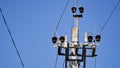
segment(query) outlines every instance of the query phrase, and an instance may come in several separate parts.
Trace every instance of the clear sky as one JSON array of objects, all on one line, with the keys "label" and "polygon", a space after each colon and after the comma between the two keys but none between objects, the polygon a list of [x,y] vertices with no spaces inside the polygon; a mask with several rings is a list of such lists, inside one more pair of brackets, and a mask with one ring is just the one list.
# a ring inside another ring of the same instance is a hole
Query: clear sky
[{"label": "clear sky", "polygon": [[[7,22],[17,46],[26,68],[54,68],[56,55],[56,49],[52,47],[54,46],[53,45],[51,41],[51,37],[52,37],[59,19],[67,1],[68,0],[0,0],[0,7],[1,7],[6,18]],[[119,56],[120,58],[120,38],[120,29],[120,5],[119,5],[111,18],[105,28],[102,35],[102,39],[99,47],[97,47],[97,56],[98,54],[97,61],[97,67],[95,68],[119,68],[120,61]],[[80,33],[80,42],[83,42],[84,32],[88,32],[96,34],[99,34],[99,32],[101,28],[112,11],[118,0],[79,0],[77,7],[83,6],[85,9],[85,11],[83,15],[84,16],[80,21],[79,25]],[[0,14],[0,68],[22,68],[19,59],[11,41],[10,37],[8,33],[2,18]],[[75,25],[74,20],[72,17],[71,7],[75,5],[75,0],[71,0],[67,8],[59,26],[58,31],[59,35],[67,35],[69,36],[69,40],[70,42],[71,34],[71,27]],[[94,59],[92,58],[88,58],[87,61],[87,68],[93,68],[94,63]],[[62,68],[64,57],[58,57],[58,61],[57,68]]]}]

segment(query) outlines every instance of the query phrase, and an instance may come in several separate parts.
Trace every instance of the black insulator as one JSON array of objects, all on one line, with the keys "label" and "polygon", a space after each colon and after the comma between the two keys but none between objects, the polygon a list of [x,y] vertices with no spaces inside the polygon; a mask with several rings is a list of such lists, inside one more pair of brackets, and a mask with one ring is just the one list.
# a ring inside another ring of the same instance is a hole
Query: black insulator
[{"label": "black insulator", "polygon": [[76,7],[72,7],[71,9],[73,14],[74,13],[76,12]]},{"label": "black insulator", "polygon": [[62,36],[58,39],[63,43],[65,41],[65,37],[63,36]]},{"label": "black insulator", "polygon": [[80,13],[83,13],[84,12],[84,8],[82,7],[79,8]]},{"label": "black insulator", "polygon": [[78,55],[78,49],[76,47],[75,54]]},{"label": "black insulator", "polygon": [[92,50],[92,56],[95,56],[96,49],[94,47]]},{"label": "black insulator", "polygon": [[57,37],[52,37],[52,42],[55,43],[57,42]]},{"label": "black insulator", "polygon": [[58,47],[58,54],[61,54],[61,49],[62,48]]},{"label": "black insulator", "polygon": [[93,36],[88,36],[88,42],[92,42],[93,38]]},{"label": "black insulator", "polygon": [[81,15],[83,14],[78,14],[80,15],[73,15],[73,17],[79,17],[79,18],[84,16]]},{"label": "black insulator", "polygon": [[97,43],[98,42],[101,40],[101,36],[100,35],[96,35],[95,40],[96,38]]}]

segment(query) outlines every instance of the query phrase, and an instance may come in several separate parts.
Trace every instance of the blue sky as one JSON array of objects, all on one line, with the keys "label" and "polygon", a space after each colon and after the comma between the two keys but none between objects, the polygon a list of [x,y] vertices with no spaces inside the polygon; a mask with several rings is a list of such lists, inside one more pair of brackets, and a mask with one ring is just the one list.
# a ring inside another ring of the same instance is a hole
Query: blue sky
[{"label": "blue sky", "polygon": [[[59,19],[62,12],[67,1],[68,0],[0,0],[0,7],[1,7],[6,18],[7,22],[17,46],[26,68],[54,68],[55,61],[56,55],[56,49],[52,47],[54,46],[53,45],[51,41],[51,37],[52,37]],[[98,53],[97,62],[97,67],[95,68],[118,68],[120,59],[119,60],[120,55],[119,53],[120,45],[119,41],[120,41],[119,37],[120,33],[119,27],[120,17],[120,5],[119,5],[113,15],[109,21],[109,22],[105,28],[102,35],[102,39],[100,45],[97,49],[97,55]],[[81,19],[79,24],[80,28],[80,40],[82,43],[84,35],[84,32],[90,32],[98,35],[101,28],[110,14],[114,7],[118,1],[119,0],[79,0],[77,7],[82,6],[86,9],[83,15],[84,17]],[[22,68],[19,59],[11,41],[10,37],[8,33],[2,18],[0,15],[0,68]],[[59,26],[58,31],[59,35],[67,35],[69,36],[69,40],[70,42],[71,34],[71,27],[75,25],[74,20],[72,17],[71,7],[75,5],[75,0],[71,0],[67,8]],[[87,68],[93,68],[94,60],[93,58],[88,58],[87,61]],[[64,57],[59,57],[58,60],[57,68],[62,68]]]}]

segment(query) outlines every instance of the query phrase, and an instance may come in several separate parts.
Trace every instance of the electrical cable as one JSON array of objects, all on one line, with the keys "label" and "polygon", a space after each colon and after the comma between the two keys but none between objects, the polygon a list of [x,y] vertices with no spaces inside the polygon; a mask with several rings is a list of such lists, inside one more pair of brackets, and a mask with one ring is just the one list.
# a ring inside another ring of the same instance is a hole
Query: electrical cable
[{"label": "electrical cable", "polygon": [[54,35],[55,36],[57,31],[62,18],[65,12],[68,5],[70,1],[71,0],[68,0],[62,13],[59,19],[55,30]]},{"label": "electrical cable", "polygon": [[[117,8],[120,3],[120,0],[118,0],[117,4],[116,4],[111,13],[108,17],[104,24],[103,25],[101,29],[100,34],[101,35],[105,27],[109,22],[109,21]],[[96,68],[96,65],[97,61],[95,56],[95,59],[94,68]]]},{"label": "electrical cable", "polygon": [[96,68],[96,65],[97,61],[95,56],[94,68]]},{"label": "electrical cable", "polygon": [[64,68],[65,60],[63,62],[63,68]]},{"label": "electrical cable", "polygon": [[110,15],[105,22],[102,28],[101,27],[100,35],[101,35],[105,27],[108,23],[112,16],[118,6],[120,2],[120,0],[118,0],[117,4],[115,6],[112,11]]},{"label": "electrical cable", "polygon": [[58,55],[57,53],[55,63],[55,68],[57,67]]},{"label": "electrical cable", "polygon": [[78,4],[78,0],[76,0],[76,4]]},{"label": "electrical cable", "polygon": [[1,15],[3,19],[5,25],[9,34],[13,44],[19,58],[21,63],[22,67],[25,68],[23,61],[19,52],[17,48],[14,40],[10,30],[8,26],[7,22],[4,15],[3,14],[1,7],[0,9]]},{"label": "electrical cable", "polygon": [[[62,13],[58,21],[54,34],[54,36],[56,36],[59,25],[64,14],[68,5],[70,1],[71,0],[68,0]],[[57,67],[58,55],[57,53],[55,63],[55,68]]]}]

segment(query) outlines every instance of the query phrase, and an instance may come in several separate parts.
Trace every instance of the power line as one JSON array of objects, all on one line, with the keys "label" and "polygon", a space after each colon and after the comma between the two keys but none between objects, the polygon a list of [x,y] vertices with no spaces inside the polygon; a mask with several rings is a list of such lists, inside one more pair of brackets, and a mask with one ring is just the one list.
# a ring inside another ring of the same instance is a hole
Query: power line
[{"label": "power line", "polygon": [[65,60],[64,59],[62,68],[64,68],[65,64]]},{"label": "power line", "polygon": [[[64,14],[68,5],[70,1],[71,0],[68,0],[62,13],[58,21],[54,34],[54,37],[56,35],[59,25]],[[58,55],[57,53],[55,63],[55,68],[57,67]]]},{"label": "power line", "polygon": [[110,15],[105,22],[102,28],[101,29],[100,33],[101,35],[105,27],[108,23],[112,16],[118,6],[120,2],[120,0],[118,0],[117,4],[115,6],[112,11]]},{"label": "power line", "polygon": [[4,21],[4,23],[6,27],[11,39],[15,49],[20,60],[22,67],[25,68],[23,61],[17,48],[14,40],[10,30],[6,21],[5,16],[4,17],[1,7],[0,10],[2,17]]},{"label": "power line", "polygon": [[78,2],[78,0],[76,0],[76,5]]},{"label": "power line", "polygon": [[70,1],[71,0],[68,0],[62,13],[57,24],[56,29],[54,33],[55,36],[56,34],[56,33],[58,29],[59,25],[64,14],[68,5]]},{"label": "power line", "polygon": [[[54,34],[54,37],[56,35],[59,25],[64,14],[68,5],[70,1],[71,0],[68,0],[62,13],[58,21]],[[55,63],[55,68],[57,67],[58,55],[57,53]]]},{"label": "power line", "polygon": [[55,63],[55,68],[57,67],[58,55],[57,53]]},{"label": "power line", "polygon": [[[102,29],[101,27],[100,35],[101,35],[105,27],[108,23],[114,13],[116,9],[120,3],[120,0],[118,0],[117,4],[116,4],[111,13],[103,25]],[[97,60],[95,56],[95,59],[94,68],[96,68],[96,66]]]},{"label": "power line", "polygon": [[95,56],[94,68],[96,68],[96,66],[97,60]]}]

